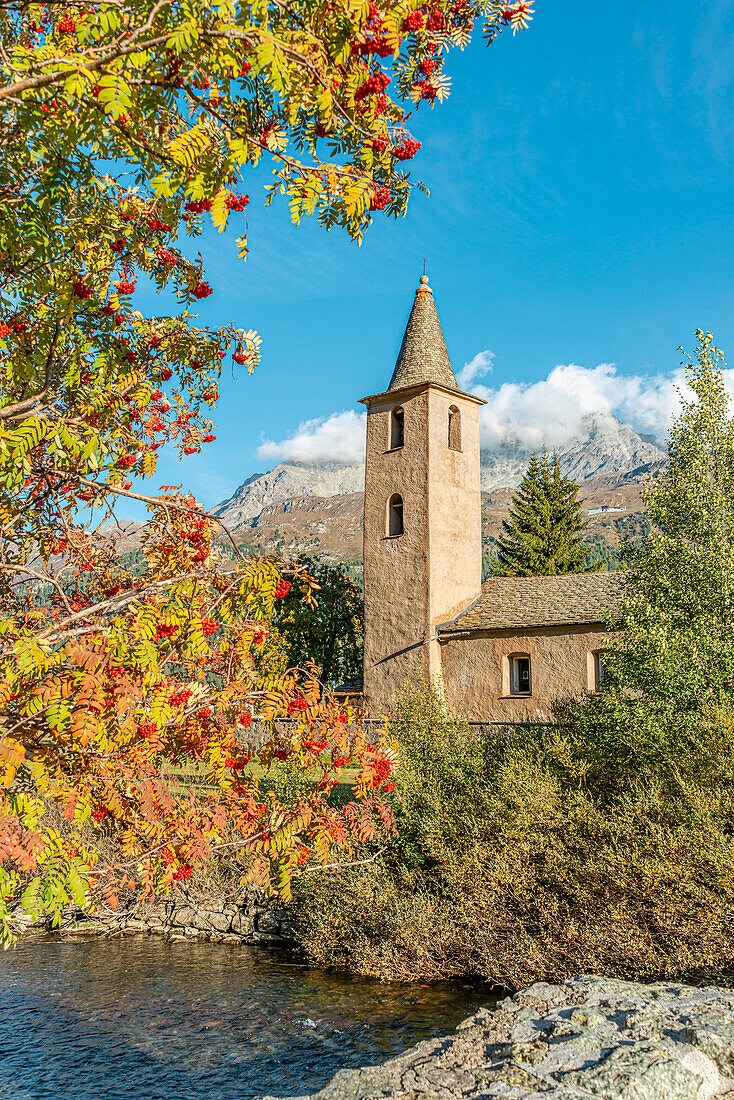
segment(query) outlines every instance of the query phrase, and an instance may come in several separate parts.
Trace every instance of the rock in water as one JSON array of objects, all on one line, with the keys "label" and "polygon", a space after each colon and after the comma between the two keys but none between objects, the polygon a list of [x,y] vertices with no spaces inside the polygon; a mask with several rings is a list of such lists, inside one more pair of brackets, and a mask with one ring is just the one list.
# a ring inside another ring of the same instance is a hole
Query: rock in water
[{"label": "rock in water", "polygon": [[490,1009],[483,1009],[459,1026],[453,1035],[424,1042],[380,1066],[338,1072],[326,1087],[306,1100],[374,1100],[393,1096],[402,1100],[568,1100],[707,1100],[714,1097],[734,1099],[734,991],[712,987],[701,989],[665,981],[649,985],[583,975],[559,985],[536,984]]}]

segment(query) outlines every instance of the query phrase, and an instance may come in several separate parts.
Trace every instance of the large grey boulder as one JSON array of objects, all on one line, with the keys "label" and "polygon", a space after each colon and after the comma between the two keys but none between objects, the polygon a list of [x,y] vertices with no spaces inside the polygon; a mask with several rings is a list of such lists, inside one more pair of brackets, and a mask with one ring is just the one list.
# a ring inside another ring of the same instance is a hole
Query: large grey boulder
[{"label": "large grey boulder", "polygon": [[460,1025],[453,1035],[424,1042],[380,1066],[338,1072],[330,1083],[310,1100],[375,1100],[392,1096],[404,1100],[585,1100],[708,1100],[714,1096],[734,1100],[734,991],[711,987],[702,989],[666,982],[647,985],[582,975],[557,986],[539,983],[489,1009],[483,1009]]}]

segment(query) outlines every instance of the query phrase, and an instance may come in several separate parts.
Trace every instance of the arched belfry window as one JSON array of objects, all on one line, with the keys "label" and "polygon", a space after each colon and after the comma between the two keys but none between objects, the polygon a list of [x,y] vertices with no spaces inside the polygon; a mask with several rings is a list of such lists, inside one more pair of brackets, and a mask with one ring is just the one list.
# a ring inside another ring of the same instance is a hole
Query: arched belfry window
[{"label": "arched belfry window", "polygon": [[461,424],[461,414],[459,409],[454,404],[449,408],[448,417],[448,448],[457,451],[462,451]]},{"label": "arched belfry window", "polygon": [[401,406],[391,410],[390,421],[390,448],[393,449],[404,447],[404,410]]},{"label": "arched belfry window", "polygon": [[399,494],[395,494],[388,500],[387,517],[387,532],[388,536],[395,536],[402,535],[404,531],[403,502],[402,498]]}]

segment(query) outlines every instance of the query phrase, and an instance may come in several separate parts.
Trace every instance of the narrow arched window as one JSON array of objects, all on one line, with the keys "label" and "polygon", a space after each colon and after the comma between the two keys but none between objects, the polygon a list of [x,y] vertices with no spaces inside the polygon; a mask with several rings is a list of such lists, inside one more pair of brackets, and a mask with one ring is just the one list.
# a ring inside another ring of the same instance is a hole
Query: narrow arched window
[{"label": "narrow arched window", "polygon": [[387,532],[388,536],[395,536],[402,535],[404,531],[403,502],[402,497],[395,493],[388,502],[387,517]]},{"label": "narrow arched window", "polygon": [[404,447],[404,408],[398,407],[391,411],[390,426],[390,448],[393,449]]},{"label": "narrow arched window", "polygon": [[449,408],[448,417],[448,447],[453,450],[458,451],[462,451],[461,426],[461,417],[460,410],[454,404]]}]

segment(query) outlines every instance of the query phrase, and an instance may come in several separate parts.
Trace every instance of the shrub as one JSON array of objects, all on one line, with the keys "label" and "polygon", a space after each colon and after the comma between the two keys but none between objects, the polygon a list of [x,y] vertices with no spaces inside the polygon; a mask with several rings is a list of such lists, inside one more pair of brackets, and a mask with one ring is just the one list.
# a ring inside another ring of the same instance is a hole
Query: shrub
[{"label": "shrub", "polygon": [[605,759],[608,746],[600,727],[563,725],[544,731],[519,728],[505,738],[452,719],[435,696],[410,691],[398,704],[391,724],[402,754],[396,799],[398,836],[375,863],[300,880],[295,901],[303,924],[303,947],[314,962],[386,979],[405,980],[477,976],[507,988],[538,980],[557,981],[582,970],[635,979],[683,974],[694,968],[723,969],[734,959],[734,717],[720,709],[675,743],[654,746],[654,753]]}]

